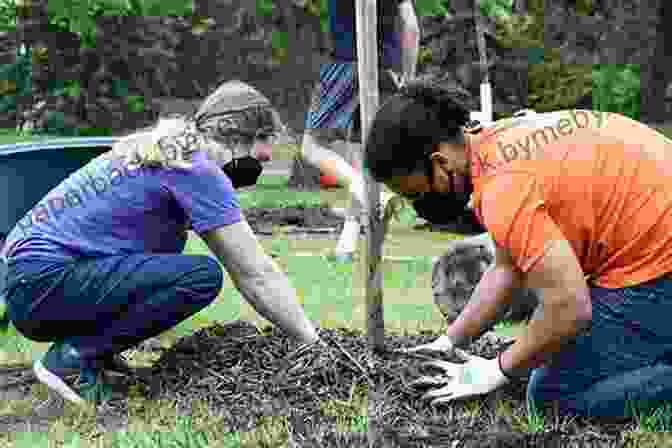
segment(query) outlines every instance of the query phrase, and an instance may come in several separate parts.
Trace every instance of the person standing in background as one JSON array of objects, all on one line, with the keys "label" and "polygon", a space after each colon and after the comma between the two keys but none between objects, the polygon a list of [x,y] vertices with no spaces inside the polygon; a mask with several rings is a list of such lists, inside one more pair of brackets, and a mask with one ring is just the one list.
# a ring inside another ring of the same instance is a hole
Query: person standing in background
[{"label": "person standing in background", "polygon": [[[352,163],[328,147],[339,141],[362,142],[359,108],[355,0],[328,0],[329,23],[333,46],[331,61],[321,68],[319,81],[315,89],[307,115],[301,153],[307,163],[319,168],[323,175],[333,176],[339,184],[347,187],[351,196],[351,205],[347,213],[345,225],[335,249],[336,258],[350,259],[355,249],[355,243],[360,232],[360,217],[362,209],[367,206],[365,184],[358,159],[359,145],[350,147]],[[393,0],[389,1],[378,1],[378,31],[379,88],[382,100],[394,93],[398,82],[415,76],[419,46],[419,24],[412,0]],[[385,192],[382,199],[384,204],[390,196]],[[348,130],[353,131],[348,139]]]}]

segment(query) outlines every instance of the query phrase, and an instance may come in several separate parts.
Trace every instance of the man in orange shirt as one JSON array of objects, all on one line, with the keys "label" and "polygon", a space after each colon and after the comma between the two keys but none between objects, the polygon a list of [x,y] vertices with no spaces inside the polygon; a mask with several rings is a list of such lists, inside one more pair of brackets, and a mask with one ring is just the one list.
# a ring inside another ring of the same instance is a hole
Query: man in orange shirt
[{"label": "man in orange shirt", "polygon": [[[447,372],[440,388],[425,395],[437,403],[489,393],[517,376],[531,374],[527,393],[528,405],[535,410],[554,402],[562,414],[621,417],[672,400],[672,328],[667,321],[672,313],[672,159],[672,141],[647,126],[618,114],[586,110],[569,110],[501,120],[488,128],[469,127],[465,92],[413,81],[385,103],[377,112],[365,150],[365,163],[374,178],[397,193],[412,200],[417,210],[441,210],[446,218],[470,206],[496,243],[496,260],[481,279],[466,307],[444,336],[429,344],[408,350],[454,350],[467,358],[464,364],[435,362]],[[512,290],[523,286],[535,290],[541,303],[523,335],[493,361],[471,356],[460,350],[486,331],[509,306]],[[435,212],[435,220],[444,218]]]}]

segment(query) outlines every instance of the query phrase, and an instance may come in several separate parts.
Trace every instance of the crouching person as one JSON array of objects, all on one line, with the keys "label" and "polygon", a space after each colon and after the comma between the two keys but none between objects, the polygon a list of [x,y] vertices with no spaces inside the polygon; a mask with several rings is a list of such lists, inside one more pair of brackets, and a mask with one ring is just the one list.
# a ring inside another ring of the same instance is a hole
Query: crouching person
[{"label": "crouching person", "polygon": [[[227,82],[210,95],[193,117],[162,119],[154,128],[122,138],[111,151],[96,158],[55,187],[11,232],[1,254],[8,264],[6,295],[9,317],[21,333],[33,341],[53,342],[46,354],[33,365],[38,379],[66,399],[77,404],[102,397],[108,392],[102,373],[107,370],[127,370],[117,355],[171,328],[208,306],[218,296],[223,283],[223,272],[217,260],[208,256],[182,255],[189,229],[201,236],[224,267],[245,299],[262,315],[304,344],[319,342],[316,330],[306,317],[285,274],[268,258],[241,213],[234,186],[254,184],[260,170],[248,162],[239,164],[231,160],[232,150],[251,149],[256,142],[266,143],[280,128],[280,123],[268,100],[256,90],[240,82]],[[78,375],[79,381],[68,381]]]},{"label": "crouching person", "polygon": [[512,292],[522,287],[535,291],[541,303],[520,338],[493,360],[468,355],[464,364],[443,363],[450,380],[446,385],[425,395],[434,401],[447,402],[490,393],[518,377],[529,376],[526,399],[532,411],[551,405],[563,414],[599,417],[631,417],[634,411],[649,411],[672,401],[672,327],[669,322],[672,309],[672,185],[669,168],[672,161],[672,141],[650,127],[619,114],[587,110],[568,110],[517,117],[481,127],[469,125],[469,96],[459,89],[413,81],[382,105],[374,118],[365,148],[365,163],[374,179],[422,207],[449,216],[470,206],[495,243],[495,260],[484,273],[466,306],[442,337],[428,345],[441,351],[467,347],[515,297]]}]

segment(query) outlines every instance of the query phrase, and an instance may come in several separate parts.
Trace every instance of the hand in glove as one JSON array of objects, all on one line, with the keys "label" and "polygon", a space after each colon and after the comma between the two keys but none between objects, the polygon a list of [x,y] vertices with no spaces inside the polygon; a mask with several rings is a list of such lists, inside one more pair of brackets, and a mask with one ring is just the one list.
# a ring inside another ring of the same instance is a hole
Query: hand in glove
[{"label": "hand in glove", "polygon": [[423,364],[443,370],[445,374],[433,377],[425,376],[410,383],[411,386],[444,386],[423,395],[422,399],[430,399],[432,404],[442,403],[486,394],[510,382],[500,369],[497,357],[491,360],[471,355],[458,349],[459,354],[467,360],[464,364],[460,364],[441,361],[434,361]]},{"label": "hand in glove", "polygon": [[449,354],[454,354],[455,348],[451,340],[446,336],[441,336],[433,342],[427,344],[423,344],[412,348],[402,348],[395,350],[395,352],[407,354],[420,353],[425,352],[428,354],[432,354],[432,352],[443,352]]}]

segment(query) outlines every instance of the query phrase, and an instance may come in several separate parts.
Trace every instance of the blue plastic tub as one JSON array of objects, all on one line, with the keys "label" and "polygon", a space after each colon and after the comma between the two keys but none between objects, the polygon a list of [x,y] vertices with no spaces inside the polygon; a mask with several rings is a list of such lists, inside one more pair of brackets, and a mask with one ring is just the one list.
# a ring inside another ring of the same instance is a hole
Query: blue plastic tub
[{"label": "blue plastic tub", "polygon": [[48,138],[25,142],[0,145],[0,205],[0,238],[6,236],[16,224],[34,206],[53,188],[75,171],[99,155],[110,150],[117,137],[75,137],[73,138]]}]

